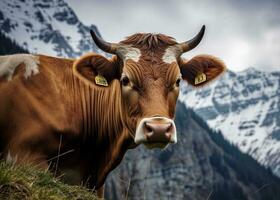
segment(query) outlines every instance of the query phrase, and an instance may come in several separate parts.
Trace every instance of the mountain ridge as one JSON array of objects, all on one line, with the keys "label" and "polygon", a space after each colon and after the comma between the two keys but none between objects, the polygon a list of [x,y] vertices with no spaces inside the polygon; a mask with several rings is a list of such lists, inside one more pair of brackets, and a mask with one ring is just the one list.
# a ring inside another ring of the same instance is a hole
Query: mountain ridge
[{"label": "mountain ridge", "polygon": [[33,53],[48,54],[46,55],[65,57],[77,57],[86,52],[101,52],[92,41],[89,32],[92,28],[96,33],[100,35],[99,31],[95,25],[85,26],[78,18],[74,12],[64,0],[33,0],[29,1],[23,0],[2,0],[0,3],[0,28],[1,32],[24,48],[29,50],[29,52]]},{"label": "mountain ridge", "polygon": [[280,71],[272,71],[270,72],[258,70],[253,67],[241,72],[236,72],[228,71],[223,77],[204,88],[196,90],[185,85],[182,88],[182,93],[179,98],[186,106],[194,109],[196,113],[206,120],[210,127],[221,131],[227,140],[237,145],[242,151],[247,153],[264,165],[271,168],[275,174],[280,175],[280,160],[279,156],[280,150],[280,95],[279,89],[280,85]]}]

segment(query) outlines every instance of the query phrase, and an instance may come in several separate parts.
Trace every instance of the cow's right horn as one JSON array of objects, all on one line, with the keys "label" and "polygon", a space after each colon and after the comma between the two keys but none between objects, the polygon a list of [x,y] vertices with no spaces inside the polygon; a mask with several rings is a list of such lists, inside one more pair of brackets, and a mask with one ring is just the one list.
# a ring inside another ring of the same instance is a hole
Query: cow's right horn
[{"label": "cow's right horn", "polygon": [[110,43],[105,41],[100,37],[98,35],[95,31],[91,30],[90,29],[90,33],[92,37],[92,38],[97,46],[102,50],[105,52],[113,54],[116,54],[117,49],[120,45],[121,44],[114,43]]},{"label": "cow's right horn", "polygon": [[199,44],[202,39],[204,35],[205,29],[205,25],[203,25],[201,29],[197,35],[193,38],[192,39],[185,42],[180,43],[176,45],[179,49],[180,54],[184,53],[188,51],[189,51],[194,48]]}]

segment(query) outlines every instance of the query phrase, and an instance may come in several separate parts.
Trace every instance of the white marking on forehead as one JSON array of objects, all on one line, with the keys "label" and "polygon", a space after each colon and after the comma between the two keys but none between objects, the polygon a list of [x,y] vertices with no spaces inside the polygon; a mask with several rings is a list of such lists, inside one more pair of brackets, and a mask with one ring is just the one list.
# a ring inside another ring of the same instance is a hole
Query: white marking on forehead
[{"label": "white marking on forehead", "polygon": [[163,62],[170,64],[173,62],[177,62],[177,60],[176,55],[180,55],[180,51],[178,47],[174,46],[171,46],[166,49],[164,54],[162,58]]},{"label": "white marking on forehead", "polygon": [[33,74],[34,75],[38,73],[39,73],[38,65],[40,64],[38,55],[36,56],[29,54],[13,54],[15,55],[1,56],[0,57],[0,77],[3,76],[7,76],[7,80],[11,80],[15,70],[19,65],[23,63],[25,66],[25,71],[24,75],[26,79],[27,78]]},{"label": "white marking on forehead", "polygon": [[138,62],[141,56],[141,51],[137,48],[126,46],[118,48],[117,53],[117,54],[123,56],[121,57],[123,61],[127,61],[125,60],[131,59],[135,62]]}]

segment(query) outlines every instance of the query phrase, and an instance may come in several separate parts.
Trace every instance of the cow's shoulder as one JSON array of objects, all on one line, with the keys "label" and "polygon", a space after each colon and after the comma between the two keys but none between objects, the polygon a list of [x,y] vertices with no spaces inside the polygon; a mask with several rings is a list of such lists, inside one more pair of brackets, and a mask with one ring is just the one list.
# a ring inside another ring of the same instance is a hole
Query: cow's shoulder
[{"label": "cow's shoulder", "polygon": [[39,60],[39,56],[30,54],[16,54],[12,55],[0,56],[0,78],[4,79],[11,80],[16,72],[18,67],[21,66],[25,67],[24,68],[24,77],[27,78],[38,73],[39,73],[39,66],[40,62]]},{"label": "cow's shoulder", "polygon": [[61,58],[48,56],[44,55],[22,54],[12,54],[14,55],[10,55],[0,56],[0,79],[4,79],[8,81],[12,80],[15,75],[17,74],[21,74],[23,75],[25,79],[27,79],[36,74],[40,73],[42,67],[45,68],[51,69],[51,68],[60,70],[63,68],[70,68],[75,60],[71,59]]}]

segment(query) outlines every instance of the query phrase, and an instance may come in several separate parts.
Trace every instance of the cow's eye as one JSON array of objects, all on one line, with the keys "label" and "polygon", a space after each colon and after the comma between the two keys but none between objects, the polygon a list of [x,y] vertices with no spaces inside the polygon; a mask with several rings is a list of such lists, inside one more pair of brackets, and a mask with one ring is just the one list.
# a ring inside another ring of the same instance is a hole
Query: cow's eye
[{"label": "cow's eye", "polygon": [[177,86],[175,87],[179,87],[181,80],[181,78],[178,78],[176,81],[175,85]]},{"label": "cow's eye", "polygon": [[129,78],[126,76],[125,76],[121,78],[121,83],[123,86],[127,86],[129,83]]}]

